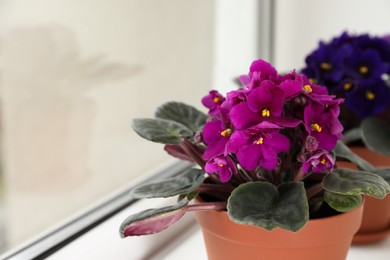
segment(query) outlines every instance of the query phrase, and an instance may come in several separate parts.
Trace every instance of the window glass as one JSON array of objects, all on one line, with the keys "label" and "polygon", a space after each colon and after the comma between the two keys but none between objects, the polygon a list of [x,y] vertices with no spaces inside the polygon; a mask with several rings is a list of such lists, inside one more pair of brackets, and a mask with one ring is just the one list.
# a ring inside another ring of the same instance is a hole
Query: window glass
[{"label": "window glass", "polygon": [[0,27],[2,32],[0,40],[0,72],[1,144],[2,148],[0,182],[0,252],[20,244],[116,189],[171,159],[164,153],[160,145],[144,141],[131,131],[130,122],[131,118],[152,116],[156,106],[170,100],[182,101],[200,107],[200,100],[212,86],[214,23],[214,1],[204,0],[166,0],[162,1],[142,0],[113,0],[109,1],[85,0],[80,1],[20,0],[2,0],[0,4]]}]

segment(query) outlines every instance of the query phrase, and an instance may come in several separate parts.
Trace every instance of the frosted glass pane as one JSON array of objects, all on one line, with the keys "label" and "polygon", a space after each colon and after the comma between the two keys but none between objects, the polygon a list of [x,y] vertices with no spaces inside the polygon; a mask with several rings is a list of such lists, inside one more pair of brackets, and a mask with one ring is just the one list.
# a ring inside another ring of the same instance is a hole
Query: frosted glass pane
[{"label": "frosted glass pane", "polygon": [[162,151],[162,146],[145,141],[131,132],[130,119],[137,117],[151,117],[157,105],[170,100],[180,100],[200,107],[200,100],[211,87],[212,75],[214,1],[176,0],[155,1],[149,0],[76,1],[24,0],[0,1],[0,25],[2,32],[0,45],[1,79],[0,89],[2,164],[0,188],[0,252],[27,240],[116,189],[171,159]]}]

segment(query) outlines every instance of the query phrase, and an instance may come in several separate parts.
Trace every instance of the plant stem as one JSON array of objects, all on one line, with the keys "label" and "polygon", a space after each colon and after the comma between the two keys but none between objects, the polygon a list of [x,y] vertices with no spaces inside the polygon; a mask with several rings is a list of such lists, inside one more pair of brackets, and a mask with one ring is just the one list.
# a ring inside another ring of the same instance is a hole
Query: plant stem
[{"label": "plant stem", "polygon": [[318,193],[322,191],[323,191],[322,182],[320,183],[318,183],[312,186],[306,190],[306,194],[308,199],[309,199]]},{"label": "plant stem", "polygon": [[302,180],[304,174],[301,167],[295,176],[294,179],[295,182],[298,182]]},{"label": "plant stem", "polygon": [[228,202],[206,202],[204,203],[199,203],[186,206],[183,210],[186,212],[199,211],[218,210],[222,210],[226,209],[227,203]]},{"label": "plant stem", "polygon": [[[186,138],[185,137],[183,141],[180,145],[181,147],[189,157],[190,157],[204,170],[206,162],[202,159],[202,155],[196,147]],[[217,174],[208,174],[209,177],[216,183],[221,183]]]},{"label": "plant stem", "polygon": [[[287,155],[287,157],[280,170],[280,172],[285,172],[291,165],[292,157],[293,153],[291,150]],[[295,147],[297,140],[296,136],[300,136],[297,133],[297,129],[295,127],[295,134],[296,135],[292,136],[293,142],[291,146],[291,147]]]},{"label": "plant stem", "polygon": [[214,183],[218,183],[220,184],[222,183],[219,178],[219,176],[216,172],[215,174],[207,174],[210,179],[213,180]]},{"label": "plant stem", "polygon": [[241,167],[241,171],[247,180],[252,181],[253,181],[253,180],[249,174],[243,169]]},{"label": "plant stem", "polygon": [[202,155],[192,146],[194,146],[186,137],[180,145],[187,155],[194,159],[195,162],[204,169],[205,165],[205,161],[202,159]]},{"label": "plant stem", "polygon": [[276,171],[272,171],[272,175],[274,176],[273,183],[275,186],[279,186],[281,183],[281,178],[279,170],[278,172]]}]

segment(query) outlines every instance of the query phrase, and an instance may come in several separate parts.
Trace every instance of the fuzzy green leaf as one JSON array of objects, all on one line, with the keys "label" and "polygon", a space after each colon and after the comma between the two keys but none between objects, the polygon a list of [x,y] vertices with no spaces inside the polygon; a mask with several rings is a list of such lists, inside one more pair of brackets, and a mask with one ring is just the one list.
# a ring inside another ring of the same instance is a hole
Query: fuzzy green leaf
[{"label": "fuzzy green leaf", "polygon": [[323,188],[328,191],[344,195],[356,195],[365,194],[377,198],[384,198],[389,191],[390,193],[390,187],[388,183],[381,177],[376,174],[370,172],[360,171],[349,169],[340,168],[331,173],[324,177],[323,182]]},{"label": "fuzzy green leaf", "polygon": [[142,137],[150,141],[155,142],[166,144],[178,144],[182,142],[182,138],[192,136],[192,131],[185,126],[181,124],[172,121],[160,119],[134,119],[132,123],[132,127],[137,134]]},{"label": "fuzzy green leaf", "polygon": [[173,206],[169,206],[157,209],[149,209],[130,216],[123,221],[120,227],[120,233],[121,237],[146,235],[157,233],[167,228],[171,225],[178,221],[186,212],[180,209],[184,208],[188,204],[188,200],[183,199],[177,204]]},{"label": "fuzzy green leaf", "polygon": [[195,132],[199,130],[205,123],[207,118],[207,115],[193,107],[183,103],[179,102],[168,102],[158,108],[155,114],[156,117],[158,118],[175,121],[187,127]]},{"label": "fuzzy green leaf", "polygon": [[327,191],[325,191],[324,195],[324,199],[328,204],[331,207],[337,211],[342,212],[348,212],[360,206],[362,202],[362,196],[360,195],[344,195]]},{"label": "fuzzy green leaf", "polygon": [[179,195],[178,200],[179,201],[183,200],[184,199],[188,199],[186,200],[190,201],[196,198],[199,194],[200,193],[196,191],[192,191],[194,192],[191,192],[187,194],[183,194]]},{"label": "fuzzy green leaf", "polygon": [[343,133],[344,137],[343,136],[343,141],[348,144],[348,143],[356,141],[362,139],[361,128],[359,127],[360,128],[355,128],[348,130]]},{"label": "fuzzy green leaf", "polygon": [[346,159],[357,165],[359,168],[365,171],[370,171],[374,169],[374,168],[371,164],[355,154],[344,144],[340,141],[338,141],[335,149],[333,150],[336,156],[339,157]]},{"label": "fuzzy green leaf", "polygon": [[382,168],[378,169],[372,170],[372,172],[383,178],[389,185],[390,183],[390,168]]},{"label": "fuzzy green leaf", "polygon": [[390,125],[376,118],[370,117],[363,120],[361,125],[362,137],[364,143],[369,149],[384,155],[390,155]]},{"label": "fuzzy green leaf", "polygon": [[228,200],[228,215],[233,221],[242,224],[247,224],[262,227],[268,230],[272,230],[276,228],[280,228],[291,231],[298,231],[305,225],[309,218],[309,208],[305,189],[303,183],[299,183],[293,182],[281,184],[278,188],[271,184],[266,182],[249,182],[241,185],[234,190]]},{"label": "fuzzy green leaf", "polygon": [[169,197],[184,194],[190,193],[197,187],[202,184],[205,178],[204,176],[204,172],[198,169],[190,169],[184,173],[177,176],[165,179],[161,181],[149,183],[138,186],[131,191],[130,195],[135,198],[146,198]]}]

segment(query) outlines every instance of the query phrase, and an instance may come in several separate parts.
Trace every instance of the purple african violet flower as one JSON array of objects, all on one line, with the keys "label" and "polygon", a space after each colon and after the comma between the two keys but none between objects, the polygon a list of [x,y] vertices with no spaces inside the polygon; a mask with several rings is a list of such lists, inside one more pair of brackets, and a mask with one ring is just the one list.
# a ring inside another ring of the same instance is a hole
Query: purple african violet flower
[{"label": "purple african violet flower", "polygon": [[390,104],[390,89],[383,81],[379,80],[368,84],[361,85],[360,88],[350,94],[346,101],[347,107],[355,112],[360,118],[364,118],[373,115],[378,114],[385,111]]},{"label": "purple african violet flower", "polygon": [[231,178],[233,174],[237,174],[238,170],[235,164],[231,158],[227,156],[219,156],[211,159],[206,163],[205,167],[205,171],[210,174],[217,173],[218,171],[220,179],[223,183],[224,183],[228,182]]},{"label": "purple african violet flower", "polygon": [[334,93],[341,94],[339,95],[346,96],[348,99],[348,95],[357,90],[359,86],[359,81],[360,80],[347,77],[344,78],[344,79],[339,82],[336,86],[334,90]]},{"label": "purple african violet flower", "polygon": [[222,121],[218,120],[219,121],[214,121],[206,123],[203,130],[202,135],[204,142],[208,145],[203,155],[203,160],[208,160],[215,156],[222,155],[227,156],[226,145],[232,133],[232,129],[226,126]]},{"label": "purple african violet flower", "polygon": [[364,50],[358,49],[354,49],[350,55],[345,60],[345,67],[344,71],[346,76],[352,79],[363,80],[367,80],[378,79],[384,74],[388,71],[389,67],[388,63],[382,61],[380,56],[378,52],[372,49]]},{"label": "purple african violet flower", "polygon": [[290,147],[290,140],[285,136],[277,132],[282,127],[265,121],[255,126],[241,131],[236,131],[231,137],[228,143],[228,151],[236,154],[237,159],[242,167],[247,170],[253,170],[259,166],[260,166],[267,170],[273,170],[278,165],[278,155],[279,153],[288,151]]},{"label": "purple african violet flower", "polygon": [[337,142],[342,136],[343,127],[337,117],[339,112],[332,109],[329,109],[322,105],[318,104],[313,104],[305,107],[304,114],[304,119],[305,127],[309,135],[315,137],[318,141],[318,148],[327,150],[328,151],[332,150],[336,145]]},{"label": "purple african violet flower", "polygon": [[353,37],[348,34],[348,32],[343,32],[340,36],[336,37],[334,37],[331,41],[331,45],[338,48],[344,46],[345,44],[349,44],[353,43],[353,41],[355,37]]},{"label": "purple african violet flower", "polygon": [[302,170],[303,173],[310,173],[308,172],[320,173],[328,171],[332,172],[335,164],[334,160],[330,154],[326,151],[322,150],[319,150],[310,157],[307,161],[303,163]]},{"label": "purple african violet flower", "polygon": [[[382,60],[388,63],[390,60],[390,42],[387,34],[382,37],[373,37],[367,34],[362,34],[364,35],[359,35],[354,38],[356,38],[355,43],[357,47],[364,49],[369,49],[374,50],[378,52]],[[389,70],[386,72],[389,73],[390,71],[390,67],[389,65]]]},{"label": "purple african violet flower", "polygon": [[209,115],[216,117],[217,117],[219,113],[219,109],[218,109],[225,100],[225,99],[219,92],[215,90],[211,90],[208,95],[202,98],[202,101],[201,101],[204,106],[209,109]]},{"label": "purple african violet flower", "polygon": [[343,75],[343,64],[345,57],[345,51],[340,49],[335,48],[320,41],[319,48],[309,55],[306,59],[307,68],[301,71],[310,78],[315,83],[327,85],[333,82],[337,82],[342,79]]},{"label": "purple african violet flower", "polygon": [[[367,34],[357,35],[350,35],[345,32],[327,43],[321,42],[316,50],[309,54],[306,60],[306,67],[301,71],[313,82],[325,85],[329,90],[331,94],[336,94],[346,98],[347,108],[343,120],[350,128],[359,123],[349,112],[348,109],[362,119],[365,117],[380,113],[385,110],[384,106],[388,105],[384,100],[389,97],[383,87],[386,83],[383,75],[390,74],[390,42],[387,37],[373,37]],[[378,102],[371,102],[374,93],[377,87],[379,93],[386,96],[382,99],[378,98]],[[330,72],[332,67],[332,73],[339,73],[335,77],[324,74],[324,70]],[[327,101],[323,104],[326,104],[334,101]],[[321,72],[320,66],[324,67]],[[358,105],[362,102],[363,105]],[[374,84],[378,85],[376,88]]]}]

